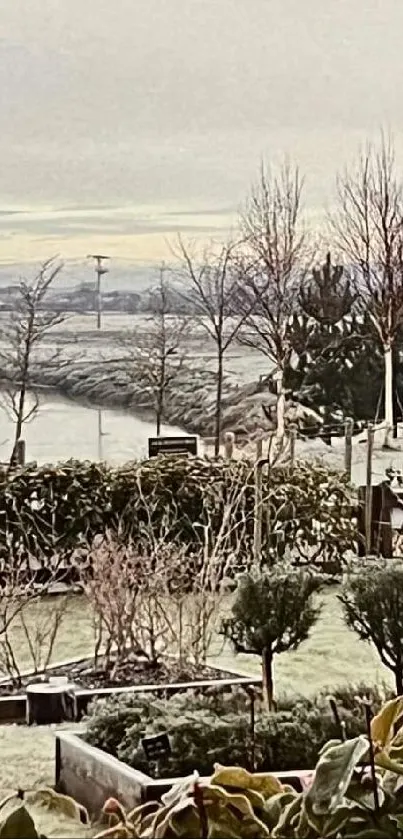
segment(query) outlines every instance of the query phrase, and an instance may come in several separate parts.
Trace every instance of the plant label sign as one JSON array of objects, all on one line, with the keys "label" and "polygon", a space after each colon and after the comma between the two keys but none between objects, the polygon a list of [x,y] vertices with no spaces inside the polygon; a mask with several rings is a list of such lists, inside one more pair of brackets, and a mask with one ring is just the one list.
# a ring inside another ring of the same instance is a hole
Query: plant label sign
[{"label": "plant label sign", "polygon": [[149,438],[148,443],[148,454],[149,458],[164,454],[168,455],[173,454],[186,454],[197,455],[197,436],[179,436],[177,437],[165,437]]},{"label": "plant label sign", "polygon": [[163,758],[169,757],[171,753],[171,747],[168,735],[167,733],[161,733],[161,734],[145,737],[141,741],[141,742],[148,761],[157,761]]}]

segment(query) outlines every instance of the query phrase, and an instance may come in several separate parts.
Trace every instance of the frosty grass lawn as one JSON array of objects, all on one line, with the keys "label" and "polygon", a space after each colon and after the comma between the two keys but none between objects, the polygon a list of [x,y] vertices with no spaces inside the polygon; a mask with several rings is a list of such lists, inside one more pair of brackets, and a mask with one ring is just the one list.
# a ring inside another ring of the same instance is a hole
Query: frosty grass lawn
[{"label": "frosty grass lawn", "polygon": [[[370,646],[360,641],[344,625],[340,606],[334,589],[327,591],[321,596],[325,603],[323,613],[310,639],[297,650],[279,656],[275,664],[276,689],[278,694],[312,694],[322,689],[344,684],[364,682],[370,684],[387,682],[392,683],[387,669],[382,666]],[[28,728],[16,726],[0,726],[0,796],[16,788],[52,783],[54,776],[54,728]],[[83,597],[76,596],[70,599],[68,615],[55,647],[53,660],[58,661],[85,655],[91,648],[92,630],[90,616]],[[211,663],[249,673],[259,673],[259,663],[255,658],[244,655],[235,656],[229,649],[222,650],[222,640],[215,641]],[[59,824],[53,814],[40,812],[40,825],[45,834],[62,837],[72,835],[71,828],[67,822]],[[21,662],[26,666],[30,666],[22,636],[18,636],[18,641],[21,645]],[[74,830],[74,836],[85,836],[89,833],[78,825]],[[43,608],[52,609],[51,599]]]},{"label": "frosty grass lawn", "polygon": [[[54,729],[46,727],[36,728],[29,728],[14,725],[6,726],[2,725],[0,729],[0,794],[1,798],[13,792],[19,788],[24,789],[35,786],[37,788],[52,785],[54,781]],[[53,813],[38,807],[28,807],[40,831],[53,839],[57,837],[88,837],[94,833],[94,829],[89,829],[77,822],[72,822],[57,816]],[[11,802],[9,806],[1,812],[0,820],[15,806],[17,802]]]},{"label": "frosty grass lawn", "polygon": [[[319,595],[324,604],[323,612],[309,639],[294,652],[288,652],[278,657],[275,663],[276,692],[309,695],[324,688],[351,683],[365,682],[370,684],[388,681],[393,684],[388,671],[380,662],[376,654],[370,646],[358,640],[354,633],[345,628],[336,589],[332,588]],[[53,657],[54,662],[76,658],[90,654],[93,647],[93,631],[90,613],[83,596],[74,596],[69,599],[68,611],[56,641]],[[209,663],[251,674],[260,674],[259,662],[255,656],[235,655],[227,645],[223,650],[223,638],[217,637],[212,646]],[[14,635],[19,652],[18,659],[22,668],[32,667],[29,657],[26,643],[20,628],[14,628]],[[47,602],[34,607],[51,611],[55,602],[51,597]]]}]

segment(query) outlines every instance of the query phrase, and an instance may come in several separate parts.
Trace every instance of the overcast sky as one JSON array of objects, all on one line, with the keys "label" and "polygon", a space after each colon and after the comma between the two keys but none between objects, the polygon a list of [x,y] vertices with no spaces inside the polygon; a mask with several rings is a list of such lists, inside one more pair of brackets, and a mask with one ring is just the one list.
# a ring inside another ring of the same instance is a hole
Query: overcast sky
[{"label": "overcast sky", "polygon": [[383,125],[393,131],[399,157],[403,147],[402,46],[403,0],[1,0],[0,5],[0,148],[1,170],[0,211],[0,260],[42,259],[54,253],[79,258],[94,250],[149,263],[166,255],[166,240],[179,229],[190,236],[224,236],[257,170],[262,156],[275,162],[286,152],[299,163],[307,178],[306,201],[312,211],[319,214],[330,196],[335,170],[352,156],[360,143]]}]

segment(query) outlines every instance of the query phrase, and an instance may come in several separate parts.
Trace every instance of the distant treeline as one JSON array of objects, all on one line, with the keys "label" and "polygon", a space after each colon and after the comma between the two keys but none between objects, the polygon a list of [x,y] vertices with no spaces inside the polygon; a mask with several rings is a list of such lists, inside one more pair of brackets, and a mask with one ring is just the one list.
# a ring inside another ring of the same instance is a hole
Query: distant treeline
[{"label": "distant treeline", "polygon": [[[42,307],[37,307],[56,312],[73,312],[82,313],[95,311],[97,307],[97,296],[95,283],[84,283],[74,287],[70,290],[54,291],[47,296]],[[102,308],[104,312],[112,312],[134,314],[153,314],[155,307],[155,299],[148,289],[137,292],[109,290],[102,294]],[[193,307],[188,299],[184,300],[175,290],[170,288],[168,307],[172,314],[191,314],[196,311],[196,305]],[[13,311],[18,297],[18,286],[8,286],[0,289],[0,311]]]}]

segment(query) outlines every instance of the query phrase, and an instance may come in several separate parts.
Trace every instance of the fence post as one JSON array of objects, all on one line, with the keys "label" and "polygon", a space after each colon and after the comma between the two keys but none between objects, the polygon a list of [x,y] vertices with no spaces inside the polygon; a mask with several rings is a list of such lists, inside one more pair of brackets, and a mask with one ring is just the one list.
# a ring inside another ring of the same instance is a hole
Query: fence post
[{"label": "fence post", "polygon": [[372,423],[368,423],[367,434],[367,449],[366,472],[365,512],[365,525],[366,547],[366,553],[367,557],[371,553],[372,543],[372,462],[374,439],[374,427]]},{"label": "fence post", "polygon": [[295,460],[296,439],[297,435],[297,427],[294,423],[289,426],[290,450],[290,465],[292,470],[294,468]]},{"label": "fence post", "polygon": [[352,465],[352,444],[353,422],[352,418],[347,418],[345,422],[345,471],[347,475],[349,481],[351,481]]},{"label": "fence post", "polygon": [[233,432],[226,432],[224,436],[224,453],[226,459],[232,459],[234,451],[235,435]]}]

